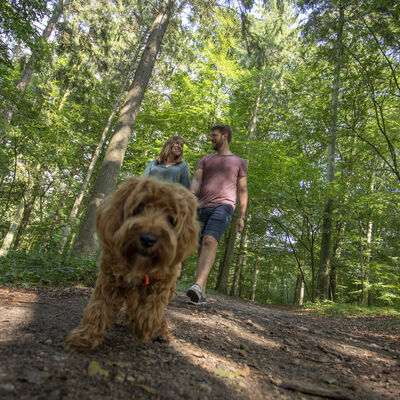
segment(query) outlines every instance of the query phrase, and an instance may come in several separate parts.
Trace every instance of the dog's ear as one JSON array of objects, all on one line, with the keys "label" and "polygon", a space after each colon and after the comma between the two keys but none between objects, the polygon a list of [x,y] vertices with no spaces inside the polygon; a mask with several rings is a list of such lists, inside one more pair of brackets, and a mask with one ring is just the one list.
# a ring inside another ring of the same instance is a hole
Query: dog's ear
[{"label": "dog's ear", "polygon": [[183,188],[179,197],[181,197],[179,201],[180,206],[179,211],[179,222],[180,227],[179,231],[179,246],[178,255],[181,261],[188,257],[198,246],[198,241],[200,226],[197,216],[198,200],[189,191]]},{"label": "dog's ear", "polygon": [[131,193],[135,190],[141,180],[135,177],[131,177],[121,185],[117,191],[99,207],[96,213],[96,227],[98,236],[102,243],[108,247],[112,246],[112,240],[115,233],[122,224],[124,217],[124,203]]}]

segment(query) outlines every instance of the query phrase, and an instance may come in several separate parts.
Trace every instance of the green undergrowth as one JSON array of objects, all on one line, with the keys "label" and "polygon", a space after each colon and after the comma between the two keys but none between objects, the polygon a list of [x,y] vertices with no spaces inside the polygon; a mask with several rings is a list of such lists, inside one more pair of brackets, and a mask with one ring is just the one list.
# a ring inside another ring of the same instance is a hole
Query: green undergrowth
[{"label": "green undergrowth", "polygon": [[95,281],[98,271],[98,257],[81,257],[74,255],[64,255],[49,252],[43,253],[39,253],[9,252],[6,257],[0,257],[0,284],[27,288],[35,286],[68,286],[75,285],[94,286]]},{"label": "green undergrowth", "polygon": [[[93,287],[98,273],[98,254],[88,257],[79,256],[71,254],[64,255],[53,252],[40,253],[10,252],[6,257],[0,257],[0,285],[16,286],[25,288],[34,287],[44,287],[73,286],[77,285]],[[336,303],[326,300],[321,302],[307,303],[302,307],[306,313],[331,316],[355,316],[359,317],[376,316],[392,316],[400,325],[400,310],[393,307],[370,307],[351,304]],[[182,273],[177,282],[176,290],[184,292],[191,286],[195,273],[196,261],[194,256],[185,261]],[[207,287],[207,293],[223,297],[229,297]]]},{"label": "green undergrowth", "polygon": [[383,316],[391,316],[395,317],[400,318],[400,310],[392,307],[384,307],[366,306],[351,304],[336,303],[331,301],[325,300],[325,301],[310,303],[304,303],[303,310],[311,314],[314,314],[330,316],[355,316],[360,317]]}]

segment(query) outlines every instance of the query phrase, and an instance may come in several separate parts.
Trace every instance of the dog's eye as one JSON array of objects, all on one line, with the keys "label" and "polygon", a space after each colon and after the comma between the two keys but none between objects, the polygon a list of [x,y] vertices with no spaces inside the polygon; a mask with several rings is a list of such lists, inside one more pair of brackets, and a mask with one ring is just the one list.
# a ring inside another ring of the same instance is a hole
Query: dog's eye
[{"label": "dog's eye", "polygon": [[169,223],[170,223],[171,226],[175,227],[176,223],[174,218],[170,215],[167,217]]},{"label": "dog's eye", "polygon": [[141,211],[142,213],[144,209],[144,205],[142,203],[140,204],[133,210],[132,215],[133,216],[134,216],[141,213]]}]

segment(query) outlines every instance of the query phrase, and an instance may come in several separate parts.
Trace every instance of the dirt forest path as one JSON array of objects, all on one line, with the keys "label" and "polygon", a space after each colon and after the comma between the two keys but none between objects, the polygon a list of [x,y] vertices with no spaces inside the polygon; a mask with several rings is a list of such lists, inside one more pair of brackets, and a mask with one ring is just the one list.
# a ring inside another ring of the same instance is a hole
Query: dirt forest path
[{"label": "dirt forest path", "polygon": [[168,307],[167,318],[175,339],[169,346],[159,342],[145,344],[135,341],[126,327],[114,325],[101,346],[91,354],[74,354],[64,351],[61,344],[68,331],[78,323],[90,294],[90,289],[81,288],[24,290],[2,287],[0,291],[0,399],[185,399],[189,400],[234,399],[363,399],[400,399],[400,328],[398,321],[390,317],[338,318],[307,315],[296,309],[258,305],[243,301],[210,296],[208,305],[201,309],[187,304],[185,293],[178,293]]}]

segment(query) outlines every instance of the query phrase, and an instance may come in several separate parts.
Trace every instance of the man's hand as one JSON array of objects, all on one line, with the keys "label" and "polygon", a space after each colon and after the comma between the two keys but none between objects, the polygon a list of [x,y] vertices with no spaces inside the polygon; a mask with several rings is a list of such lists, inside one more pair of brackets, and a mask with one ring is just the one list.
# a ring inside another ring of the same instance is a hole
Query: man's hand
[{"label": "man's hand", "polygon": [[196,195],[199,191],[201,186],[203,174],[203,170],[201,169],[197,169],[195,172],[194,176],[190,185],[190,189],[189,189],[193,195]]},{"label": "man's hand", "polygon": [[244,217],[246,213],[246,211],[248,200],[247,182],[247,178],[245,175],[244,177],[240,177],[238,180],[238,192],[239,208],[238,210],[239,216],[236,221],[236,232],[240,232],[243,230],[244,226]]},{"label": "man's hand", "polygon": [[243,230],[244,226],[244,218],[238,217],[236,221],[236,232],[241,232]]}]

